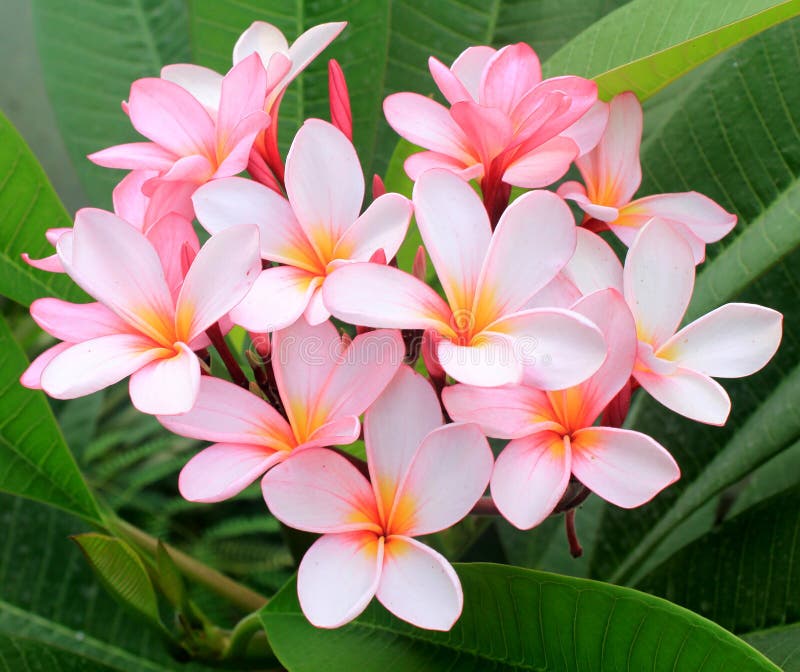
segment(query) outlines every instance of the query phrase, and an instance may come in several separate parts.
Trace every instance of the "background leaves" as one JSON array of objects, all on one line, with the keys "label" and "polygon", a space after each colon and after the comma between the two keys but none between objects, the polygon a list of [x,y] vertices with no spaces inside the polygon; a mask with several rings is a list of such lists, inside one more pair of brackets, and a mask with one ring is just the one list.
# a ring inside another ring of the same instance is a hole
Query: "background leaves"
[{"label": "background leaves", "polygon": [[127,116],[120,110],[120,102],[127,99],[131,82],[140,77],[157,76],[162,66],[169,63],[187,62],[190,58],[186,3],[182,0],[72,0],[68,3],[33,0],[37,44],[45,78],[45,84],[70,156],[92,204],[110,209],[111,189],[124,176],[121,172],[98,167],[86,160],[86,155],[108,146],[136,140],[140,136],[132,129]]},{"label": "background leaves", "polygon": [[93,521],[100,521],[100,515],[97,505],[71,455],[43,393],[23,388],[18,382],[19,376],[27,366],[27,360],[4,320],[0,317],[0,428],[0,490],[45,502]]}]

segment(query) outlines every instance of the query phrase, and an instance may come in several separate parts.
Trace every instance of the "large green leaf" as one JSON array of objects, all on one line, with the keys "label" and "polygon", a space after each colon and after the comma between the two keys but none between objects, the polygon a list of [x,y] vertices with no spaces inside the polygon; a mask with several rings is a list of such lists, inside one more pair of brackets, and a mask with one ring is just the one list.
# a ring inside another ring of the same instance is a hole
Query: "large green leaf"
[{"label": "large green leaf", "polygon": [[382,118],[381,103],[386,94],[407,90],[433,94],[435,87],[427,68],[428,56],[433,55],[449,64],[463,50],[473,44],[503,44],[519,41],[530,42],[544,57],[603,15],[626,1],[622,0],[479,0],[397,0],[391,4],[357,0],[344,5],[336,0],[299,0],[291,4],[258,0],[193,0],[191,7],[192,41],[195,61],[222,72],[230,67],[232,46],[240,33],[254,20],[263,20],[275,24],[292,40],[304,30],[320,22],[347,20],[351,25],[342,34],[289,90],[281,107],[280,120],[284,147],[305,117],[328,117],[326,62],[330,58],[337,58],[343,67],[349,86],[353,110],[355,143],[367,174],[385,171],[397,138]]},{"label": "large green leaf", "polygon": [[733,411],[727,426],[722,429],[697,424],[674,415],[643,396],[634,405],[633,426],[659,439],[676,457],[682,469],[682,480],[637,513],[609,508],[600,530],[600,540],[593,558],[592,576],[633,583],[656,549],[665,557],[681,544],[683,525],[704,506],[713,506],[718,495],[761,465],[794,445],[800,438],[800,411],[796,405],[800,392],[800,312],[797,308],[796,270],[800,261],[800,189],[800,155],[798,151],[800,92],[794,83],[800,63],[800,20],[793,20],[736,48],[686,88],[664,93],[683,99],[663,125],[651,132],[643,146],[644,194],[695,189],[707,194],[738,214],[740,220],[735,230],[721,243],[709,248],[707,263],[699,269],[695,299],[689,311],[692,317],[729,300],[749,301],[774,307],[785,314],[785,337],[776,358],[762,372],[745,380],[723,381],[733,400]]},{"label": "large green leaf", "polygon": [[33,0],[37,45],[44,72],[45,83],[65,144],[92,204],[102,207],[110,207],[112,187],[123,177],[121,172],[94,166],[85,158],[87,154],[112,145],[140,139],[119,106],[128,96],[130,85],[137,78],[158,75],[163,64],[189,61],[187,14],[185,0],[72,0],[68,3]]},{"label": "large green leaf", "polygon": [[662,600],[627,588],[498,565],[474,564],[457,566],[465,594],[464,614],[449,633],[420,630],[398,620],[374,602],[356,622],[334,631],[313,628],[300,611],[293,580],[260,612],[271,646],[282,663],[294,672],[325,670],[332,672],[356,670],[368,671],[423,672],[451,669],[486,672],[534,670],[541,672],[642,670],[686,672],[704,670],[777,671],[771,663],[725,630],[697,615]]},{"label": "large green leaf", "polygon": [[59,507],[93,521],[101,519],[96,504],[66,444],[49,406],[42,392],[25,389],[19,384],[19,377],[28,364],[24,353],[14,339],[5,321],[0,317],[0,431],[0,490],[38,500]]},{"label": "large green leaf", "polygon": [[74,300],[84,295],[66,275],[48,273],[31,268],[21,260],[21,253],[26,252],[35,258],[51,255],[54,250],[44,237],[45,229],[71,226],[71,221],[34,155],[5,116],[0,112],[0,294],[24,305],[29,305],[34,299],[47,295]]},{"label": "large green leaf", "polygon": [[546,63],[546,72],[550,74],[572,74],[595,78],[598,84],[601,96],[607,99],[622,91],[633,90],[642,101],[690,70],[724,50],[772,26],[800,14],[800,0],[744,0],[734,3],[724,0],[674,0],[668,3],[649,0],[635,0],[596,23],[566,45]]}]

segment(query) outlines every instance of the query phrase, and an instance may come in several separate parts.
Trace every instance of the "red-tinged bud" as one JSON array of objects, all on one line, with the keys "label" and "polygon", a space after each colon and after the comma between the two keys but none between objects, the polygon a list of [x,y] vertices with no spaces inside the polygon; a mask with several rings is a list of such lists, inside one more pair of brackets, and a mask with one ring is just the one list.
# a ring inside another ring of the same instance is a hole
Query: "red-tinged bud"
[{"label": "red-tinged bud", "polygon": [[360,335],[373,331],[374,331],[374,328],[360,325],[356,325],[356,332],[357,336]]},{"label": "red-tinged bud", "polygon": [[129,104],[128,101],[123,100],[122,102],[121,100],[121,107],[123,112],[128,116],[130,116]]},{"label": "red-tinged bud", "polygon": [[[285,177],[285,170],[283,161],[280,155],[278,144],[278,114],[279,106],[282,98],[282,94],[275,102],[270,111],[270,124],[265,130],[263,136],[263,150],[261,153],[267,165],[277,180],[279,184],[283,185]],[[259,144],[257,139],[256,146]]]},{"label": "red-tinged bud", "polygon": [[247,170],[251,177],[256,181],[266,186],[280,195],[284,195],[282,187],[262,156],[254,146],[250,153]]},{"label": "red-tinged bud", "polygon": [[374,200],[387,193],[385,185],[382,179],[378,174],[374,174],[372,182],[372,196]]},{"label": "red-tinged bud", "polygon": [[249,335],[254,349],[263,362],[265,362],[269,360],[271,353],[271,344],[269,334],[265,333],[249,332]]},{"label": "red-tinged bud", "polygon": [[369,260],[370,263],[374,263],[383,265],[387,264],[386,254],[383,248],[379,248],[379,249],[375,251]]},{"label": "red-tinged bud", "polygon": [[348,137],[352,142],[352,115],[348,90],[344,74],[341,67],[335,59],[331,59],[328,64],[330,113],[332,124]]},{"label": "red-tinged bud", "polygon": [[415,256],[412,266],[412,273],[415,277],[425,283],[427,272],[427,259],[424,247],[420,245]]},{"label": "red-tinged bud", "polygon": [[437,344],[440,338],[438,334],[431,330],[426,330],[422,336],[421,353],[422,357],[431,380],[437,390],[441,390],[444,386],[446,379],[446,374],[439,361],[437,353]]},{"label": "red-tinged bud", "polygon": [[185,277],[195,258],[197,253],[188,242],[184,242],[181,248],[181,271],[183,276]]},{"label": "red-tinged bud", "polygon": [[345,332],[342,332],[341,336],[342,352],[349,348],[353,340],[349,333]]}]

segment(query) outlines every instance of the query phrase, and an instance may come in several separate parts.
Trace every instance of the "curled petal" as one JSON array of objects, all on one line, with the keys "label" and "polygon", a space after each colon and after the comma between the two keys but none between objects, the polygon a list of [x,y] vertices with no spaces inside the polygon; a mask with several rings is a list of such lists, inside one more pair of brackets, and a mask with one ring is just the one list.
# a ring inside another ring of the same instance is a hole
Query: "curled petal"
[{"label": "curled petal", "polygon": [[498,457],[491,479],[491,491],[493,500],[504,517],[518,529],[529,529],[537,525],[550,515],[566,490],[571,472],[571,452],[560,434],[544,431],[511,441]]},{"label": "curled petal", "polygon": [[286,524],[297,529],[320,533],[338,533],[371,530],[377,533],[381,532],[373,494],[369,483],[359,471],[345,458],[333,451],[321,448],[311,448],[297,452],[268,472],[262,482],[264,498],[272,514]]},{"label": "curled petal", "polygon": [[728,378],[748,376],[764,367],[776,352],[781,340],[783,315],[769,308],[750,304],[732,303],[720,307],[683,328],[660,348],[656,355],[676,362],[680,367],[691,369],[708,376]]},{"label": "curled petal", "polygon": [[40,328],[60,340],[71,343],[75,343],[112,334],[132,332],[132,327],[101,303],[75,304],[53,298],[42,298],[33,302],[30,308],[31,316]]},{"label": "curled petal", "polygon": [[603,137],[593,151],[579,158],[576,163],[586,183],[589,200],[595,204],[617,207],[621,207],[631,200],[641,181],[641,167],[639,159],[639,150],[642,132],[642,108],[634,93],[625,92],[615,97],[610,103],[609,116]]},{"label": "curled petal", "polygon": [[420,628],[443,631],[450,630],[460,615],[463,607],[463,595],[459,579],[449,562],[439,553],[412,538],[394,535],[388,538],[384,550],[383,568],[376,596],[383,606],[396,616]]},{"label": "curled petal", "polygon": [[261,262],[259,254],[258,229],[252,225],[243,225],[223,231],[211,237],[203,246],[189,269],[176,302],[176,329],[179,339],[190,342],[223,317],[247,295],[261,271]]},{"label": "curled petal", "polygon": [[273,466],[285,458],[289,454],[282,451],[273,451],[262,446],[227,444],[214,444],[195,455],[181,470],[178,484],[181,495],[189,501],[210,503],[223,501],[238,494]]},{"label": "curled petal", "polygon": [[463,131],[450,115],[448,109],[427,97],[414,93],[398,93],[387,96],[383,105],[384,113],[389,124],[402,137],[415,144],[438,153],[447,155],[470,164],[476,159],[471,154],[469,140]]},{"label": "curled petal", "polygon": [[60,399],[71,399],[87,395],[120,381],[154,360],[164,356],[168,351],[159,347],[150,340],[138,335],[124,334],[117,334],[88,340],[65,349],[52,359],[42,372],[41,379],[41,387],[49,396]]},{"label": "curled petal", "polygon": [[208,68],[191,64],[171,64],[162,68],[160,74],[161,78],[175,83],[182,87],[201,103],[213,120],[219,108],[223,76]]},{"label": "curled petal", "polygon": [[475,317],[481,327],[503,316],[519,310],[532,295],[552,280],[571,258],[576,246],[576,228],[569,207],[558,196],[546,191],[535,191],[520,196],[503,213],[491,240],[480,275],[474,310]]},{"label": "curled petal", "polygon": [[631,508],[642,505],[680,477],[680,471],[674,459],[662,446],[649,436],[629,430],[603,427],[590,427],[574,432],[572,471],[581,482],[602,498],[622,508]]},{"label": "curled petal", "polygon": [[407,473],[412,460],[425,436],[444,423],[434,390],[426,379],[408,367],[403,365],[378,399],[370,406],[365,415],[364,432],[370,477],[375,490],[379,509],[383,518],[388,518],[395,500],[395,495]]},{"label": "curled petal", "polygon": [[445,388],[442,392],[442,398],[448,413],[455,422],[476,422],[487,436],[504,439],[514,439],[521,438],[546,429],[557,430],[561,427],[554,416],[546,393],[532,387],[520,385],[509,385],[491,388],[457,384]]},{"label": "curled petal", "polygon": [[639,233],[627,256],[623,276],[625,298],[636,320],[639,339],[650,343],[656,349],[674,334],[688,306],[694,286],[695,268],[692,252],[685,240],[663,220],[651,220]]},{"label": "curled petal", "polygon": [[493,333],[486,331],[475,337],[470,345],[460,345],[444,339],[440,340],[437,347],[437,356],[442,367],[451,377],[460,382],[472,385],[490,387],[521,382],[523,373],[523,360],[518,352],[513,339],[503,334]]},{"label": "curled petal", "polygon": [[336,259],[350,259],[358,261],[368,261],[377,250],[382,249],[389,261],[394,257],[406,234],[412,213],[412,206],[409,200],[395,192],[378,197],[367,209],[345,232],[336,245],[333,255]]},{"label": "curled petal", "polygon": [[452,314],[447,305],[435,291],[413,276],[390,266],[360,262],[343,266],[337,269],[326,278],[323,287],[324,302],[333,315],[352,324],[384,328],[433,329],[439,332],[449,332]]},{"label": "curled petal", "polygon": [[519,312],[498,321],[488,327],[487,332],[499,332],[512,338],[516,357],[524,364],[524,378],[526,383],[541,389],[563,389],[580,383],[596,372],[606,358],[607,346],[602,334],[593,322],[574,312],[561,309],[533,309]]},{"label": "curled petal", "polygon": [[262,332],[269,332],[286,327],[296,322],[306,308],[315,290],[319,287],[321,279],[306,271],[288,266],[265,269],[259,274],[248,293],[230,313],[231,320],[251,331]]},{"label": "curled petal", "polygon": [[478,196],[470,186],[457,176],[445,170],[430,170],[422,175],[414,186],[413,199],[417,223],[428,253],[435,268],[452,310],[472,310],[474,298],[485,255],[491,239],[491,228],[486,210]]},{"label": "curled petal", "polygon": [[402,484],[396,493],[392,511],[386,524],[393,534],[401,534],[414,537],[433,533],[451,526],[466,516],[485,491],[491,475],[493,464],[493,456],[487,441],[477,424],[449,424],[435,429],[424,438],[411,461]]},{"label": "curled petal", "polygon": [[286,160],[286,186],[288,197],[300,225],[322,258],[329,258],[336,244],[343,234],[358,218],[364,194],[364,179],[358,157],[353,146],[343,133],[329,123],[319,120],[309,120],[304,123],[293,142]]},{"label": "curled petal", "polygon": [[20,384],[29,389],[42,389],[41,384],[41,378],[43,370],[47,367],[54,358],[66,350],[71,347],[71,343],[62,342],[55,345],[47,349],[34,359],[20,377]]},{"label": "curled petal", "polygon": [[325,534],[309,548],[300,564],[297,583],[298,597],[303,613],[314,626],[321,628],[337,628],[356,618],[366,607],[375,595],[380,582],[384,560],[384,539],[370,532],[352,532],[344,534]]},{"label": "curled petal", "polygon": [[289,450],[294,446],[295,441],[288,423],[275,409],[258,396],[230,382],[209,376],[201,376],[199,390],[195,404],[190,411],[180,414],[158,416],[159,422],[172,432],[179,435],[202,440],[241,445],[247,444],[259,446],[267,452]]},{"label": "curled petal", "polygon": [[176,351],[172,356],[162,357],[148,364],[132,374],[129,385],[131,400],[134,406],[143,413],[168,415],[187,412],[191,409],[197,398],[200,381],[200,364],[197,357],[185,343],[176,343]]},{"label": "curled petal", "polygon": [[660,374],[650,371],[634,370],[634,376],[641,386],[660,403],[675,412],[696,421],[719,426],[724,425],[730,412],[731,406],[730,399],[724,388],[711,378],[688,369],[678,369],[670,374]]}]

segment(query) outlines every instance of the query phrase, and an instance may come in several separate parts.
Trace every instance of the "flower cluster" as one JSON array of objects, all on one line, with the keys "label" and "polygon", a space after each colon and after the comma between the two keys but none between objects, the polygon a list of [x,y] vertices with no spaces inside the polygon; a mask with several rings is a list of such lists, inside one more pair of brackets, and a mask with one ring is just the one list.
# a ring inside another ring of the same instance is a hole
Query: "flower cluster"
[{"label": "flower cluster", "polygon": [[[495,510],[520,529],[530,529],[552,513],[572,509],[591,492],[620,507],[639,507],[680,477],[678,464],[652,437],[622,427],[636,388],[692,420],[722,426],[730,413],[730,399],[714,378],[747,376],[765,366],[780,344],[782,315],[759,305],[729,303],[681,328],[706,244],[720,239],[734,227],[737,218],[697,192],[634,197],[640,182],[641,105],[631,92],[602,103],[593,81],[571,76],[543,79],[535,51],[525,44],[468,48],[448,67],[432,57],[429,70],[448,105],[414,93],[395,93],[383,103],[387,122],[403,137],[425,149],[408,157],[404,168],[415,183],[412,199],[386,191],[376,177],[371,201],[362,213],[365,190],[344,76],[335,60],[329,64],[331,122],[310,118],[299,128],[283,161],[277,131],[281,98],[292,80],[343,30],[344,23],[324,24],[305,32],[290,46],[275,27],[257,21],[238,39],[227,75],[184,63],[133,83],[123,110],[147,141],[106,148],[88,157],[101,166],[130,170],[114,191],[114,213],[89,208],[78,211],[73,228],[48,231],[57,253],[28,263],[44,271],[68,274],[95,302],[77,304],[46,297],[31,304],[32,319],[59,341],[33,361],[20,381],[59,399],[78,398],[128,378],[131,402],[176,434],[212,442],[186,464],[179,477],[180,493],[190,501],[217,502],[234,496],[259,479],[271,514],[290,527],[320,534],[299,565],[298,592],[304,614],[318,627],[337,627],[355,618],[374,597],[397,616],[423,628],[448,630],[460,615],[463,600],[458,577],[446,559],[416,538],[451,527],[471,512]],[[393,264],[414,215],[424,243],[411,270]],[[251,349],[233,353],[228,334],[249,332]],[[628,248],[623,264],[601,233],[608,231]],[[575,164],[582,178],[547,191]],[[496,460],[486,437],[506,441]],[[435,282],[426,282],[426,252],[435,270]],[[568,199],[585,214],[577,226]]]}]

